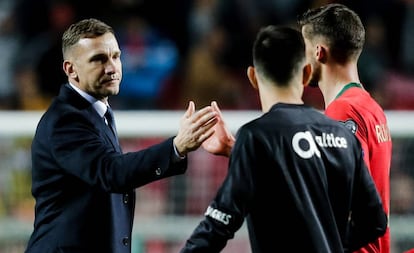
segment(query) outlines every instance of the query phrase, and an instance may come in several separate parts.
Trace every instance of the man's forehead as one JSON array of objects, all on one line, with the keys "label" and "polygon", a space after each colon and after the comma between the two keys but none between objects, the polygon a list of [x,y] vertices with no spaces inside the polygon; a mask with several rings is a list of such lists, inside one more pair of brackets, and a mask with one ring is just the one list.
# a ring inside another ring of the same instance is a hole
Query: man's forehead
[{"label": "man's forehead", "polygon": [[106,51],[119,51],[119,48],[118,43],[115,37],[112,33],[107,33],[101,36],[90,38],[81,38],[77,43],[79,47],[84,48],[89,50]]}]

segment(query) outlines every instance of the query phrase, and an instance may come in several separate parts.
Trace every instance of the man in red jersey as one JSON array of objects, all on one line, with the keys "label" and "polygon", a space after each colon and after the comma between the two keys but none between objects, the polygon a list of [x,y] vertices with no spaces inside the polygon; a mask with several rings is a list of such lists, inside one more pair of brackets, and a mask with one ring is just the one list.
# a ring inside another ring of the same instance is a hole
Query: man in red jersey
[{"label": "man in red jersey", "polygon": [[[359,78],[357,66],[358,59],[362,51],[365,39],[365,30],[359,16],[349,8],[341,4],[328,4],[321,7],[309,10],[299,17],[298,21],[305,41],[307,58],[312,66],[312,75],[309,85],[320,88],[324,98],[325,108],[325,114],[332,118],[342,122],[354,132],[360,141],[364,152],[364,159],[375,183],[382,200],[385,211],[389,216],[390,196],[390,169],[392,150],[392,143],[386,117],[383,110],[364,88]],[[390,253],[390,233],[388,228],[386,234],[357,252]]]}]

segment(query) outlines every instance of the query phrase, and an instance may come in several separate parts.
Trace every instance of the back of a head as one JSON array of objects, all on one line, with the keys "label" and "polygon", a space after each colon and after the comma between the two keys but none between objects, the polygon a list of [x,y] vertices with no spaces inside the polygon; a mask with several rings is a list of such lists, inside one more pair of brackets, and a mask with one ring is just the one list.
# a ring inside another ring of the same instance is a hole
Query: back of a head
[{"label": "back of a head", "polygon": [[284,26],[275,26],[271,25],[262,28],[257,35],[253,47],[253,64],[260,75],[277,85],[284,86],[288,85],[297,72],[302,70],[301,66],[305,60],[305,46],[302,36],[300,32],[292,28]]},{"label": "back of a head", "polygon": [[365,29],[359,16],[345,5],[335,3],[333,4],[329,4],[309,10],[299,17],[298,22],[303,29],[305,38],[312,39],[319,37],[323,38],[330,48],[333,56],[337,62],[344,63],[350,60],[357,60],[363,48],[365,40]]},{"label": "back of a head", "polygon": [[92,18],[88,19],[85,19],[71,25],[64,33],[62,37],[62,52],[65,59],[67,51],[81,39],[84,38],[94,38],[102,35],[108,32],[114,34],[113,28],[105,23],[97,19]]}]

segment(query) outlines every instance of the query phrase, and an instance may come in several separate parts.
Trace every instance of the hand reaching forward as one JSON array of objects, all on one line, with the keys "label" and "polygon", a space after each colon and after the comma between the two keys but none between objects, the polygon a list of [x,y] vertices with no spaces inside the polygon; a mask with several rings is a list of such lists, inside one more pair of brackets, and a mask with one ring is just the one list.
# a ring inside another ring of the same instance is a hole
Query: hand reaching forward
[{"label": "hand reaching forward", "polygon": [[203,108],[196,112],[195,109],[195,105],[193,101],[190,101],[187,109],[185,113],[182,117],[180,121],[180,126],[177,134],[173,141],[180,155],[183,156],[187,155],[187,153],[195,150],[199,148],[204,141],[211,136],[214,132],[213,126],[217,123],[218,119],[217,116],[217,112],[213,110],[211,106],[207,106]]},{"label": "hand reaching forward", "polygon": [[215,155],[230,156],[231,150],[235,142],[235,138],[229,130],[226,125],[222,116],[222,114],[216,102],[214,100],[211,104],[211,106],[216,113],[217,111],[218,118],[218,122],[214,125],[213,130],[214,128],[214,134],[209,138],[203,142],[202,147],[207,151]]}]

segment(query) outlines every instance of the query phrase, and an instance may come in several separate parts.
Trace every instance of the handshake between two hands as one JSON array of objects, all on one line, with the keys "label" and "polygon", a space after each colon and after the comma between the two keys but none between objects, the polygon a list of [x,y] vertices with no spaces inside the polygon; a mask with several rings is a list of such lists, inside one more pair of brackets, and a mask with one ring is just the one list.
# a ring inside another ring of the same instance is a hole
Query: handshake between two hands
[{"label": "handshake between two hands", "polygon": [[201,146],[208,152],[217,155],[226,156],[228,157],[235,142],[235,138],[227,127],[224,121],[223,116],[218,106],[216,101],[213,101],[210,106],[206,106],[196,112],[194,102],[190,101],[187,109],[180,122],[180,127],[173,141],[177,152],[180,157],[186,156],[188,152],[194,151]]}]

